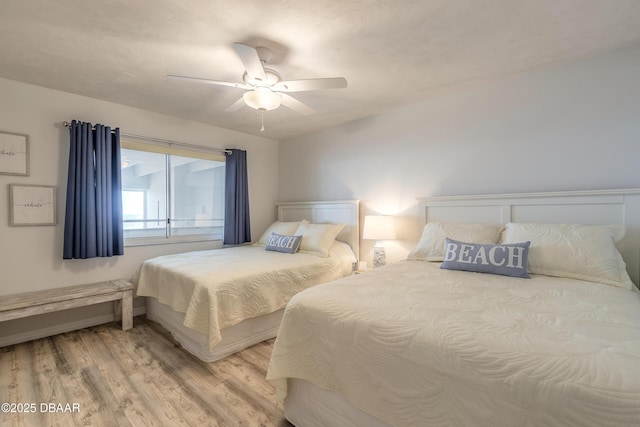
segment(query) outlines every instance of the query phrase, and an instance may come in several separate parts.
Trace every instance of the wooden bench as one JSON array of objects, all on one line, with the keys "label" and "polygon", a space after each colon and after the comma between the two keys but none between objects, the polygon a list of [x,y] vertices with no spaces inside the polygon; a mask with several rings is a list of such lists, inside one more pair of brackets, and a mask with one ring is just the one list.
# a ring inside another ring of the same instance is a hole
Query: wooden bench
[{"label": "wooden bench", "polygon": [[114,316],[116,321],[121,321],[123,330],[130,330],[133,326],[133,284],[125,280],[116,280],[103,282],[9,295],[0,297],[0,321],[4,321],[36,315],[73,308],[81,307],[105,302],[114,301]]}]

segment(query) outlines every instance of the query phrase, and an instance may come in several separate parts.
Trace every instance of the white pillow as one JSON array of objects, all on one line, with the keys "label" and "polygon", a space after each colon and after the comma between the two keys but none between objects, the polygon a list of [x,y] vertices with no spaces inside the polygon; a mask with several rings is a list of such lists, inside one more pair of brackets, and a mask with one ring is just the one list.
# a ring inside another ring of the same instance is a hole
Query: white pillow
[{"label": "white pillow", "polygon": [[266,246],[272,233],[288,236],[292,236],[294,234],[301,223],[308,223],[307,219],[302,221],[286,222],[276,221],[269,226],[266,231],[262,234],[260,238],[255,244],[257,246]]},{"label": "white pillow", "polygon": [[633,285],[626,271],[626,266],[615,244],[624,237],[625,229],[623,225],[599,225],[508,223],[505,227],[502,236],[502,243],[512,243],[524,241],[531,241],[528,259],[528,272],[536,274],[570,278],[606,284],[624,288],[631,289]]},{"label": "white pillow", "polygon": [[408,260],[444,261],[446,238],[468,243],[481,244],[496,244],[500,237],[500,233],[502,229],[502,225],[479,224],[428,222],[425,226],[421,237],[417,245],[407,257]]},{"label": "white pillow", "polygon": [[344,226],[344,224],[314,224],[303,221],[297,229],[294,234],[303,236],[299,251],[309,253],[323,257],[328,257],[330,249],[336,237],[340,232]]}]

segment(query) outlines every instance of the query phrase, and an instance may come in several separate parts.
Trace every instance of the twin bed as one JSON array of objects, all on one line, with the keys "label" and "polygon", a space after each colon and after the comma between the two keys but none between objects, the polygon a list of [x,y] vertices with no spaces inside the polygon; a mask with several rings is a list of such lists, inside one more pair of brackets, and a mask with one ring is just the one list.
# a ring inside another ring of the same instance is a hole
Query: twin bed
[{"label": "twin bed", "polygon": [[[278,219],[263,235],[256,244],[205,251],[199,251],[158,257],[144,262],[133,280],[137,283],[137,296],[146,296],[147,317],[166,328],[184,348],[204,361],[211,362],[276,336],[285,306],[292,295],[308,287],[327,282],[352,274],[359,248],[359,201],[324,201],[320,202],[282,203],[277,204]],[[272,232],[283,235],[299,232],[304,234],[300,251],[292,254],[265,250]]]},{"label": "twin bed", "polygon": [[[274,348],[267,377],[276,387],[280,398],[284,398],[285,417],[297,426],[625,426],[640,425],[640,295],[629,279],[637,282],[640,263],[640,191],[600,191],[587,192],[422,198],[426,224],[420,243],[405,261],[306,290],[294,296],[288,304]],[[524,239],[531,242],[528,255],[529,278],[444,269],[439,268],[450,247],[444,238],[481,244],[510,243]]]}]

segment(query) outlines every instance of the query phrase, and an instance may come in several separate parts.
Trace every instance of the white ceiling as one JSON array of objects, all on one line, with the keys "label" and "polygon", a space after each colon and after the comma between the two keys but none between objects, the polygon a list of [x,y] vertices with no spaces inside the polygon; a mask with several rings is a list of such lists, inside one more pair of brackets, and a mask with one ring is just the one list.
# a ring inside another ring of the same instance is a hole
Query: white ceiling
[{"label": "white ceiling", "polygon": [[[29,83],[276,139],[282,139],[326,128],[424,99],[456,86],[504,78],[522,72],[586,57],[613,49],[640,44],[640,0],[217,0],[0,0],[0,77]],[[244,69],[233,49],[233,41],[271,48],[274,56],[269,64],[287,80],[344,76],[349,88],[291,94],[316,110],[311,116],[302,116],[284,107],[265,114],[266,132],[259,133],[259,114],[246,106],[234,114],[223,111],[243,94],[243,90],[166,79],[166,73],[240,82]]]}]

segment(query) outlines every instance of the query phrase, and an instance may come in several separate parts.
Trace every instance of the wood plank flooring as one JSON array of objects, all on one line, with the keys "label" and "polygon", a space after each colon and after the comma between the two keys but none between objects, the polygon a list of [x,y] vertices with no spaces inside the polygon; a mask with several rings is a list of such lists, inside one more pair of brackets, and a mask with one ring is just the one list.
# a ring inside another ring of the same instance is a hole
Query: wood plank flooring
[{"label": "wood plank flooring", "polygon": [[[76,426],[80,425],[103,426],[293,426],[284,419],[282,406],[275,402],[273,387],[264,379],[274,340],[261,343],[219,361],[210,363],[203,362],[181,348],[161,326],[140,316],[135,318],[134,329],[124,332],[114,324],[103,325],[20,344],[0,348],[0,403],[35,404],[35,413],[0,412],[0,426]],[[58,408],[68,412],[57,412]]]}]

